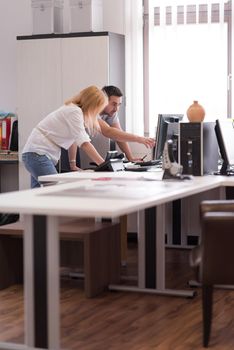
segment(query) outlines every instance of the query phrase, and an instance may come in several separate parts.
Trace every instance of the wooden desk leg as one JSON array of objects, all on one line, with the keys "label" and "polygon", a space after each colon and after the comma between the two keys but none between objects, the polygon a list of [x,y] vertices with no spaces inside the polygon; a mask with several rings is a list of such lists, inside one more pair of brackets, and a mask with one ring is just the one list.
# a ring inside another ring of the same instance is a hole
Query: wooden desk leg
[{"label": "wooden desk leg", "polygon": [[120,235],[121,253],[121,264],[122,266],[126,266],[127,256],[127,215],[125,215],[118,218],[113,218],[112,221],[114,223],[120,223]]},{"label": "wooden desk leg", "polygon": [[120,225],[112,225],[114,226],[104,227],[100,230],[91,232],[85,236],[84,245],[84,261],[85,283],[85,293],[87,297],[95,297],[109,287],[109,284],[114,283],[120,283]]}]

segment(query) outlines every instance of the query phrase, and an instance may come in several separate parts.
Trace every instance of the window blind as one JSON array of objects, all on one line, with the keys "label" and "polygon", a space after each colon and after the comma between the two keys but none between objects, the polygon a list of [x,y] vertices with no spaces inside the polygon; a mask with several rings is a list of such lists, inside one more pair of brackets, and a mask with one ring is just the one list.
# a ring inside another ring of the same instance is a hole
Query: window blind
[{"label": "window blind", "polygon": [[202,23],[219,23],[223,21],[226,22],[230,21],[231,17],[231,1],[223,4],[219,3],[199,4],[171,6],[166,6],[165,9],[159,6],[154,7],[154,26],[167,25],[172,25],[173,11],[177,11],[174,17],[176,18],[176,24],[180,25]]}]

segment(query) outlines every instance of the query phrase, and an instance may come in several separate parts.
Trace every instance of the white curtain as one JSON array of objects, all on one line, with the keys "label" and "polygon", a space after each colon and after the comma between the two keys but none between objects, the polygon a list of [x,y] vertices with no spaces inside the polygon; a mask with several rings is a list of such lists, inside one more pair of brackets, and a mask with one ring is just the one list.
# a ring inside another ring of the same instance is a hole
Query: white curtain
[{"label": "white curtain", "polygon": [[125,28],[126,72],[126,131],[135,133],[139,135],[143,135],[144,131],[143,104],[143,30],[142,7],[142,0],[125,0]]}]

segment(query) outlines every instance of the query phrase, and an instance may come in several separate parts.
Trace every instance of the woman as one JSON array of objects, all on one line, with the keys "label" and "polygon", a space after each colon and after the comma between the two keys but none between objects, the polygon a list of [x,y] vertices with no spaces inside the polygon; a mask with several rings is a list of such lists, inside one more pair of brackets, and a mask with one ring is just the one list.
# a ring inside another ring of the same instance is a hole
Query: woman
[{"label": "woman", "polygon": [[[40,187],[38,176],[53,174],[57,173],[56,166],[61,154],[61,147],[68,149],[74,143],[82,149],[89,156],[91,160],[100,165],[104,160],[99,154],[90,142],[90,138],[86,131],[86,128],[91,135],[100,130],[97,116],[107,104],[108,100],[104,92],[103,92],[95,86],[91,86],[84,89],[78,94],[65,102],[65,104],[45,117],[32,131],[22,151],[22,159],[25,167],[31,175],[31,188]],[[74,159],[70,159],[71,163],[76,161]]]}]

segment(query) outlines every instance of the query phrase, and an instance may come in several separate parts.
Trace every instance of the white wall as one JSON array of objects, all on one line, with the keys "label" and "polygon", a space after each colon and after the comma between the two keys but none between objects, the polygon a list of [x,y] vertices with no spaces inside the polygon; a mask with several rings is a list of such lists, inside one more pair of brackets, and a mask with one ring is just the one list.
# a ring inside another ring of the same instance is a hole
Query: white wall
[{"label": "white wall", "polygon": [[30,34],[32,30],[31,15],[31,4],[30,0],[22,0],[18,1],[12,0],[0,0],[0,45],[1,49],[0,60],[0,110],[10,111],[15,112],[16,106],[16,35]]},{"label": "white wall", "polygon": [[[17,113],[16,106],[16,63],[17,59],[16,54],[16,36],[23,35],[32,35],[32,23],[31,0],[0,0],[0,46],[1,50],[0,59],[0,110],[15,112]],[[124,0],[103,0],[104,8],[103,12],[104,22],[104,31],[110,31],[122,34],[124,33]],[[68,32],[70,27],[69,24],[70,17],[69,4],[69,0],[64,0],[64,32]]]},{"label": "white wall", "polygon": [[116,33],[123,34],[125,33],[125,4],[126,0],[103,0],[103,20],[104,30],[109,31]]}]

